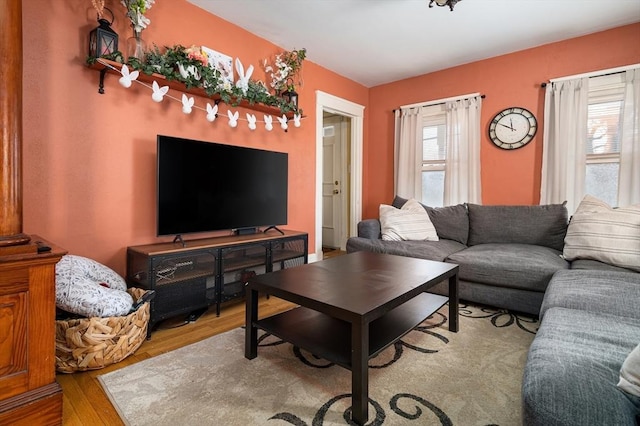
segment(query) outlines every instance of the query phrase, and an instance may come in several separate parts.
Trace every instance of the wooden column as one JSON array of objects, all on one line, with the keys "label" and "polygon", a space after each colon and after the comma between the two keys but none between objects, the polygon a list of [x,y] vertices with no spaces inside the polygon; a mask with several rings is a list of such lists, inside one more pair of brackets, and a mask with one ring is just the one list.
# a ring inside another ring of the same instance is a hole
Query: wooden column
[{"label": "wooden column", "polygon": [[55,265],[66,252],[48,243],[49,250],[38,251],[37,241],[45,241],[37,236],[30,237],[22,233],[22,84],[22,0],[0,0],[0,425],[60,425],[62,421],[63,394],[55,378]]},{"label": "wooden column", "polygon": [[22,27],[22,0],[2,0],[0,4],[0,247],[24,244],[29,242],[30,237],[22,233],[22,105],[22,74],[23,70]]}]

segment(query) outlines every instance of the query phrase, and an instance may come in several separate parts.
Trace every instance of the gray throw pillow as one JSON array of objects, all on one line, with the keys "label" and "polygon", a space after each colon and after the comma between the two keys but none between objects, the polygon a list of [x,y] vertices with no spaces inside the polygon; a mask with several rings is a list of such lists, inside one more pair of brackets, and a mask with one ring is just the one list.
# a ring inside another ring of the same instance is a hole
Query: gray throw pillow
[{"label": "gray throw pillow", "polygon": [[564,202],[563,204],[555,204],[531,206],[495,206],[468,204],[469,222],[470,231],[468,245],[473,245],[491,243],[513,243],[539,245],[562,251],[568,223],[568,213]]},{"label": "gray throw pillow", "polygon": [[[469,219],[466,204],[460,204],[452,206],[440,207],[431,207],[422,205],[429,215],[430,219],[433,224],[440,239],[446,239],[456,241],[461,243],[467,245],[469,233]],[[393,201],[392,205],[397,208],[401,208],[406,203],[407,199],[396,196]]]}]

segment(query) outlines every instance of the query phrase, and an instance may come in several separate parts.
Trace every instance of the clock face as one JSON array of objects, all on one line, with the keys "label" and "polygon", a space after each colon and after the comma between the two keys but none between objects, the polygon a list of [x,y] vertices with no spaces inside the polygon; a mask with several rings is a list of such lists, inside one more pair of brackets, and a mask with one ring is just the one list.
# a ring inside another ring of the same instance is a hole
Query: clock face
[{"label": "clock face", "polygon": [[513,107],[504,110],[497,114],[490,123],[489,132],[489,137],[494,144],[500,148],[505,149],[516,149],[522,147],[532,140],[536,133],[537,129],[537,121],[534,115],[529,111],[523,108]]}]

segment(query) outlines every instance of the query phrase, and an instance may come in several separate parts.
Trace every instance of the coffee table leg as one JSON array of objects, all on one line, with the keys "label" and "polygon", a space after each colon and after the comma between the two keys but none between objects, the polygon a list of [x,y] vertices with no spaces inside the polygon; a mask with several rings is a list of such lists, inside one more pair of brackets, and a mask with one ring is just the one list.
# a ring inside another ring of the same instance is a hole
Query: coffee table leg
[{"label": "coffee table leg", "polygon": [[245,357],[248,359],[254,359],[257,355],[257,327],[253,326],[258,317],[258,292],[255,290],[251,290],[247,288],[246,295],[246,320],[245,343]]},{"label": "coffee table leg", "polygon": [[458,289],[458,273],[449,278],[449,330],[453,332],[459,332],[459,320],[458,316],[459,314],[458,310],[459,306]]},{"label": "coffee table leg", "polygon": [[351,338],[352,358],[352,420],[357,424],[364,425],[368,419],[368,363],[369,341],[369,324],[360,321],[352,323],[352,334]]}]

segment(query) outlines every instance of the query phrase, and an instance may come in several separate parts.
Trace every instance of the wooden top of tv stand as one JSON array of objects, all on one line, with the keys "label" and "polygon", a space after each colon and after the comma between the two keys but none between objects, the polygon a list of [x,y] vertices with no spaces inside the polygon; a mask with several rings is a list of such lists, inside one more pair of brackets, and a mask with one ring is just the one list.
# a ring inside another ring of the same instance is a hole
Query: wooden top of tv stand
[{"label": "wooden top of tv stand", "polygon": [[226,235],[207,238],[188,240],[184,240],[184,245],[180,242],[168,242],[134,246],[127,247],[129,251],[133,251],[147,255],[156,255],[174,253],[187,250],[214,248],[222,246],[226,247],[235,245],[281,239],[290,237],[307,236],[307,233],[293,230],[282,230],[284,235],[274,229],[267,233],[259,232],[254,234],[238,235]]}]

